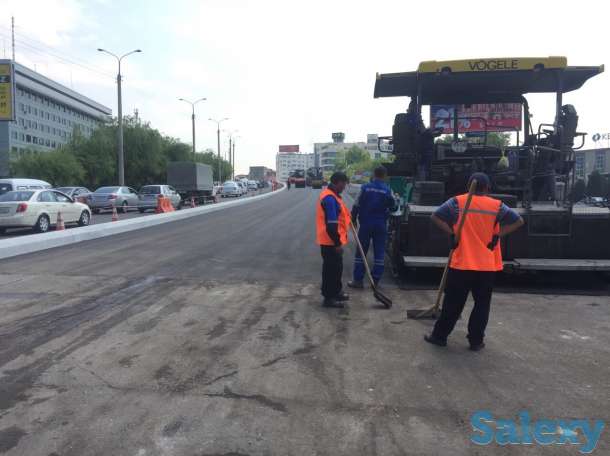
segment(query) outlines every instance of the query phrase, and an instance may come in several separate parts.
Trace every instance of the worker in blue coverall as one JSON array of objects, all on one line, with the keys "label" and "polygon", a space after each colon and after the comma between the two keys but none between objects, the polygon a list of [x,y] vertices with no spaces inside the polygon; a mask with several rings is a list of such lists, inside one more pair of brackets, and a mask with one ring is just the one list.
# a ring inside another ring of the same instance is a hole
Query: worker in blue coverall
[{"label": "worker in blue coverall", "polygon": [[[374,264],[372,270],[372,277],[377,286],[384,272],[384,253],[387,234],[387,220],[390,212],[396,211],[397,203],[389,187],[384,181],[387,175],[386,167],[380,166],[374,170],[374,177],[370,183],[362,185],[360,193],[352,208],[352,220],[358,220],[359,224],[358,236],[365,254],[367,254],[371,239],[373,243],[374,255]],[[363,258],[357,249],[354,262],[353,280],[347,283],[350,288],[363,288],[363,280],[365,272]]]}]

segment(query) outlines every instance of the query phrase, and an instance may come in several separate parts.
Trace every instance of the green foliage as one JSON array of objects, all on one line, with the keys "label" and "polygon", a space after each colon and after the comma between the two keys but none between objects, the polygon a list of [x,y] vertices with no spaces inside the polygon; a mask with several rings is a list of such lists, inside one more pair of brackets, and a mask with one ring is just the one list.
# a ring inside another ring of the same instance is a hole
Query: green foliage
[{"label": "green foliage", "polygon": [[218,164],[219,162],[217,154],[208,148],[207,150],[202,153],[197,153],[195,160],[196,162],[206,164],[211,166],[213,171],[214,179],[216,181],[224,181],[229,180],[232,174],[232,168],[229,162],[221,158],[220,160],[221,168],[221,175],[219,179],[218,174]]},{"label": "green foliage", "polygon": [[[43,179],[55,185],[83,185],[93,189],[106,185],[115,185],[117,181],[117,146],[118,128],[116,120],[96,129],[88,139],[75,131],[69,143],[55,151],[27,154],[12,163],[12,175],[16,176]],[[150,124],[140,122],[135,119],[126,117],[123,126],[124,136],[125,172],[126,184],[135,188],[148,184],[165,182],[167,163],[174,161],[193,161],[191,145],[185,144],[174,138],[162,136],[158,130],[151,128]],[[214,179],[218,181],[218,158],[211,150],[196,154],[195,161],[212,165],[214,174]],[[230,163],[221,159],[222,178],[226,180],[231,174],[232,170]]]},{"label": "green foliage", "polygon": [[[495,132],[488,132],[486,144],[489,146],[495,146],[500,148],[504,148],[510,145],[511,137],[509,133]],[[436,143],[447,144],[451,144],[453,141],[453,137],[452,133],[447,135],[443,135],[436,139]],[[478,138],[468,138],[464,135],[459,135],[458,140],[462,141],[467,140],[470,142],[474,142],[481,143],[484,141],[484,137]]]},{"label": "green foliage", "polygon": [[393,161],[394,156],[392,155],[387,159],[371,159],[369,152],[357,146],[353,146],[345,151],[339,151],[335,160],[335,171],[344,171],[353,182],[368,181],[368,177],[362,178],[354,178],[354,176],[362,176],[362,174],[367,172],[372,173],[375,168],[385,163]]},{"label": "green foliage", "polygon": [[46,153],[27,153],[19,159],[11,164],[12,170],[12,175],[19,177],[35,177],[46,181],[56,186],[62,185],[66,182],[82,182],[85,175],[85,171],[75,156],[63,150],[56,150]]}]

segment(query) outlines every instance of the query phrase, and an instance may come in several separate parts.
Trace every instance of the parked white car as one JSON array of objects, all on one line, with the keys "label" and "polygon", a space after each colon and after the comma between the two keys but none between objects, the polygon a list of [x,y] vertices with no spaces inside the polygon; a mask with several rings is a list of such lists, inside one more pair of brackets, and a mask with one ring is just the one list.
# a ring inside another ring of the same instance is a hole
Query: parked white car
[{"label": "parked white car", "polygon": [[249,180],[248,183],[248,190],[257,191],[259,187],[257,182],[253,180]]},{"label": "parked white car", "polygon": [[223,197],[227,197],[232,196],[237,197],[241,196],[242,192],[241,186],[239,186],[237,182],[231,181],[225,181],[227,182],[223,183],[221,195]]},{"label": "parked white car", "polygon": [[29,227],[38,232],[47,232],[52,226],[57,224],[58,214],[60,211],[65,224],[75,223],[81,226],[89,225],[91,217],[90,208],[85,204],[76,202],[66,195],[57,190],[20,190],[10,191],[0,195],[0,234],[4,233],[7,228],[14,228]]}]

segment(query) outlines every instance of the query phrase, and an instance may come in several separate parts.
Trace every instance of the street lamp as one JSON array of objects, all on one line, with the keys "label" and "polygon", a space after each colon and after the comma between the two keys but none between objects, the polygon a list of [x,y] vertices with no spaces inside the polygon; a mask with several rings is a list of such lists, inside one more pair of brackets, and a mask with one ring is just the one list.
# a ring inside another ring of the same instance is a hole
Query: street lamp
[{"label": "street lamp", "polygon": [[195,137],[195,109],[194,111],[195,104],[196,104],[207,99],[205,98],[201,98],[192,102],[183,98],[179,98],[179,101],[182,101],[190,104],[192,108],[192,139],[193,157],[193,161],[195,161],[196,154]]},{"label": "street lamp", "polygon": [[209,122],[210,121],[217,123],[217,144],[218,166],[218,174],[219,182],[222,183],[221,168],[220,144],[220,126],[223,121],[226,121],[230,119],[228,118],[223,118],[219,120],[209,118]]},{"label": "street lamp", "polygon": [[235,178],[235,149],[236,139],[242,137],[239,135],[237,135],[233,137],[232,146],[232,165],[233,181]]},{"label": "street lamp", "polygon": [[120,56],[101,48],[96,50],[110,55],[116,58],[118,63],[117,85],[118,91],[118,177],[120,186],[125,186],[124,171],[124,162],[123,139],[123,125],[122,110],[121,69],[121,63],[122,59],[134,53],[138,53],[143,52],[139,49],[137,49]]},{"label": "street lamp", "polygon": [[228,158],[232,168],[232,178],[234,181],[234,164],[232,154],[233,149],[234,151],[233,141],[236,136],[234,136],[239,130],[235,129],[237,130],[227,130],[229,141]]}]

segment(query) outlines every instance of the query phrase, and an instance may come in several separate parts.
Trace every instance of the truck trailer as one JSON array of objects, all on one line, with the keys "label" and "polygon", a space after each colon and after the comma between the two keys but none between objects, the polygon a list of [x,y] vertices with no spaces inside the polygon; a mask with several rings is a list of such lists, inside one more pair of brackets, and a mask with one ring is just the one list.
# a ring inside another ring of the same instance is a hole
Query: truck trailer
[{"label": "truck trailer", "polygon": [[175,188],[182,198],[185,205],[189,205],[192,200],[196,205],[200,205],[215,202],[215,198],[213,180],[213,172],[211,167],[205,164],[189,162],[169,162],[167,168],[167,183]]}]

